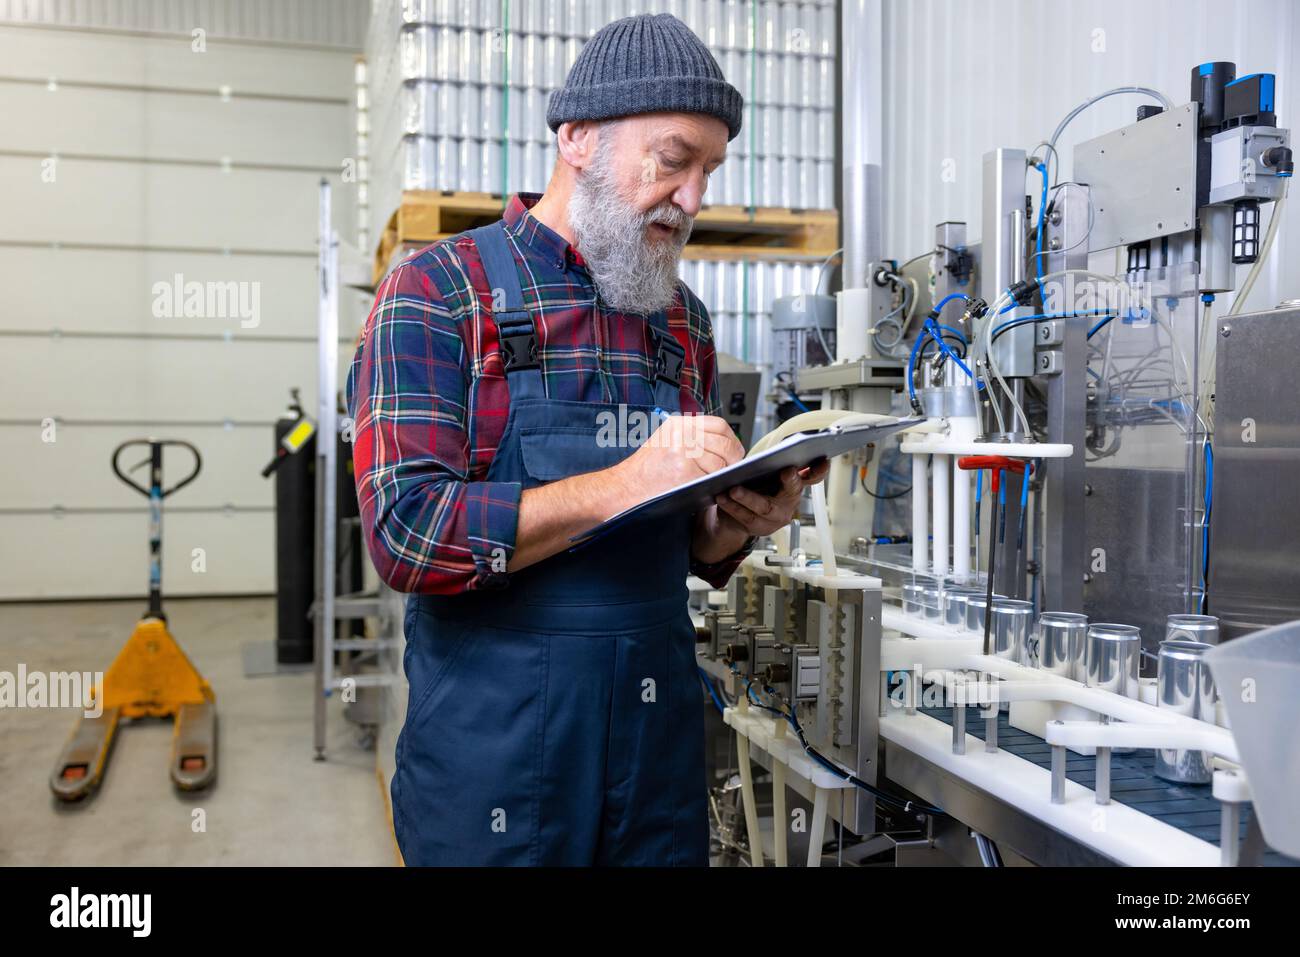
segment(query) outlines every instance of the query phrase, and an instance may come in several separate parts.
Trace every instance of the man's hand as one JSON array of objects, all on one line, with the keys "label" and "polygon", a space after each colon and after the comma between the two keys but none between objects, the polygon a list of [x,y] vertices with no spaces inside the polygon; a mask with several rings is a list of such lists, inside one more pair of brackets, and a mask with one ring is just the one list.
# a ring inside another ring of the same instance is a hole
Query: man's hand
[{"label": "man's hand", "polygon": [[791,466],[781,472],[781,490],[775,495],[769,497],[739,486],[715,497],[723,527],[733,524],[743,530],[747,536],[765,536],[787,525],[794,518],[804,489],[823,480],[829,469],[829,461],[824,460],[801,470]]},{"label": "man's hand", "polygon": [[684,483],[739,461],[745,451],[725,420],[715,416],[668,416],[643,445],[616,465],[603,470],[581,474],[525,490],[521,496],[515,548],[507,569],[511,573],[543,560],[567,548],[571,538],[615,514]]},{"label": "man's hand", "polygon": [[689,416],[673,415],[664,419],[643,445],[621,462],[607,470],[619,491],[622,505],[616,511],[638,504],[680,485],[734,464],[744,457],[744,448],[726,421],[717,416]]},{"label": "man's hand", "polygon": [[739,486],[715,497],[715,506],[701,514],[698,522],[693,553],[697,559],[707,564],[718,562],[738,551],[749,537],[765,536],[787,525],[794,518],[804,489],[823,480],[829,470],[829,460],[825,460],[802,469],[788,468],[781,473],[781,489],[776,495],[767,496]]}]

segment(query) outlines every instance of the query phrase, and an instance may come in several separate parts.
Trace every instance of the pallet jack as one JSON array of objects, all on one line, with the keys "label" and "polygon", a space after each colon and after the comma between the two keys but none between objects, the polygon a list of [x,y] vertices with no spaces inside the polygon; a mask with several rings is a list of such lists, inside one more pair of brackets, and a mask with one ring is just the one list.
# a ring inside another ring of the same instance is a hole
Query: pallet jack
[{"label": "pallet jack", "polygon": [[[89,796],[102,779],[120,718],[175,717],[170,772],[174,785],[183,790],[199,790],[211,784],[216,774],[216,696],[168,631],[161,603],[161,521],[163,500],[195,480],[203,464],[199,451],[189,441],[142,438],[121,443],[112,453],[112,471],[122,481],[149,499],[150,551],[148,609],[126,643],[92,694],[103,703],[98,717],[81,717],[61,754],[49,781],[52,791],[60,800],[73,801]],[[193,469],[187,477],[164,490],[162,479],[164,447],[182,447],[193,456]],[[147,445],[150,455],[129,470],[133,472],[148,463],[151,481],[146,489],[122,472],[119,462],[124,450]]]}]

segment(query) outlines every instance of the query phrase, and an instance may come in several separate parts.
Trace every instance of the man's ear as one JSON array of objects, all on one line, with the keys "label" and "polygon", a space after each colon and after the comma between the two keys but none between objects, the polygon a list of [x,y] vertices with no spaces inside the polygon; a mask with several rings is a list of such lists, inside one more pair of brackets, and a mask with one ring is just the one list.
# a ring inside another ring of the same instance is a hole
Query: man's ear
[{"label": "man's ear", "polygon": [[579,170],[585,169],[592,161],[596,151],[599,135],[599,124],[588,120],[581,120],[562,123],[557,132],[557,148],[561,159],[569,165]]}]

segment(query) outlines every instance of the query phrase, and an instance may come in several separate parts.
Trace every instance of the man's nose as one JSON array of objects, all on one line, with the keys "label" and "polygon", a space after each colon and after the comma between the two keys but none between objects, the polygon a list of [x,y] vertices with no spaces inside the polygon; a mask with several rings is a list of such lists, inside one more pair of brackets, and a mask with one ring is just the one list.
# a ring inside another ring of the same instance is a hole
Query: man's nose
[{"label": "man's nose", "polygon": [[671,198],[673,203],[689,216],[696,217],[700,211],[707,182],[706,176],[702,173],[688,177],[686,181],[675,189]]}]

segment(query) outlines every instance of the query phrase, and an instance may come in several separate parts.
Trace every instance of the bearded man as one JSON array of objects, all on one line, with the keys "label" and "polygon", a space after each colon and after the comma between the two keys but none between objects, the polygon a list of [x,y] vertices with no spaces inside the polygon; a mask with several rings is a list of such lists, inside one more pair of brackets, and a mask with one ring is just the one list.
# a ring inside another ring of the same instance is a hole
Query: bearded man
[{"label": "bearded man", "polygon": [[[405,667],[410,693],[391,789],[395,834],[407,864],[706,865],[708,844],[702,701],[685,582],[692,572],[721,588],[756,540],[790,522],[805,486],[822,479],[826,468],[787,470],[774,497],[735,487],[704,511],[649,526],[632,526],[571,552],[571,538],[630,506],[737,461],[745,451],[719,412],[716,358],[706,307],[678,278],[678,262],[709,183],[741,125],[742,101],[702,42],[680,20],[666,14],[619,19],[593,36],[548,104],[548,125],[557,135],[557,158],[546,192],[511,196],[501,221],[436,243],[403,261],[380,286],[348,378],[356,479],[366,542],[380,576],[407,599]],[[632,420],[635,413],[655,423],[654,441],[610,441],[602,422]]]}]

